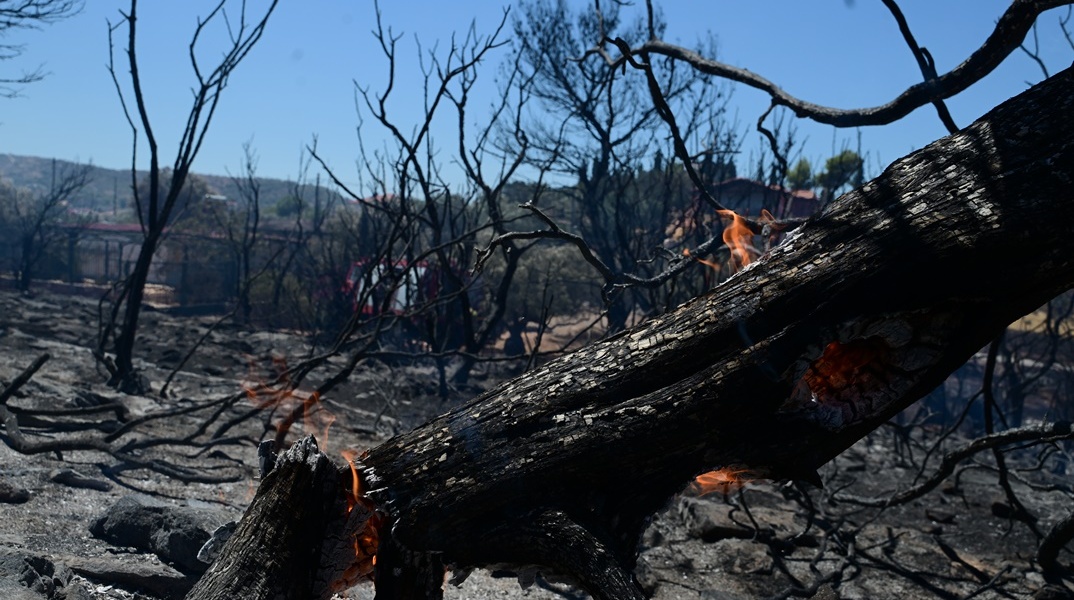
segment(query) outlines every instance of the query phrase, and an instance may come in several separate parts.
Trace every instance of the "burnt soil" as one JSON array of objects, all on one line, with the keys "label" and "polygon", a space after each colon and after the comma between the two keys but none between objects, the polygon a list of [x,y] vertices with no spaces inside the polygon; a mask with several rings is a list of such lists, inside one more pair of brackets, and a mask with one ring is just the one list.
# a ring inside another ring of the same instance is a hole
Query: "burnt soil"
[{"label": "burnt soil", "polygon": [[[922,468],[930,432],[923,427],[907,440],[894,428],[881,428],[825,467],[823,491],[801,484],[755,482],[741,489],[699,497],[687,490],[655,518],[644,539],[636,573],[647,593],[658,599],[730,599],[763,597],[866,598],[1074,598],[1070,576],[1049,586],[1034,560],[1039,538],[1029,525],[1012,517],[1011,503],[999,485],[992,455],[982,452],[936,489],[912,502],[879,510],[846,501],[850,497],[885,497],[935,470],[939,452]],[[135,548],[114,546],[91,535],[89,526],[125,495],[149,496],[170,505],[205,509],[223,518],[238,519],[254,494],[258,476],[256,442],[270,435],[271,410],[255,411],[246,400],[235,401],[215,417],[214,427],[226,422],[228,443],[205,448],[172,444],[132,451],[142,463],[138,468],[100,451],[85,450],[23,454],[12,449],[7,432],[0,435],[0,498],[7,489],[8,502],[0,502],[0,555],[38,557],[70,570],[53,590],[10,592],[27,583],[0,570],[0,597],[105,599],[178,597],[191,580],[155,556]],[[243,388],[268,380],[284,361],[296,361],[310,352],[306,338],[297,332],[259,331],[216,322],[217,316],[175,316],[163,310],[146,311],[139,334],[137,365],[152,386],[149,395],[129,395],[110,389],[92,354],[97,334],[97,303],[90,299],[41,293],[30,296],[0,290],[0,384],[6,386],[42,353],[51,355],[41,370],[7,402],[13,410],[68,411],[101,404],[122,406],[122,412],[39,417],[73,424],[67,432],[26,420],[24,430],[35,441],[102,437],[123,423],[154,412],[191,407],[191,412],[156,421],[130,435],[130,439],[182,438],[206,419],[194,408],[213,399],[241,396]],[[472,384],[445,401],[438,398],[435,371],[427,365],[364,364],[325,404],[336,418],[322,447],[332,457],[345,447],[368,448],[491,386],[511,373],[512,366],[477,371]],[[1067,455],[1054,449],[1038,464],[1039,451],[1008,454],[1014,493],[1036,520],[1032,526],[1043,533],[1074,509]],[[479,571],[444,593],[447,598],[585,598],[586,594],[533,573],[516,574]],[[206,340],[175,376],[164,398],[159,389],[193,344],[206,335]],[[373,588],[366,584],[341,593],[340,598],[372,598]],[[1074,561],[1069,545],[1059,561],[1068,567]],[[303,426],[320,433],[320,424],[298,424],[294,433],[301,436]],[[183,479],[220,478],[220,482],[187,481]],[[952,437],[950,448],[966,442]]]}]

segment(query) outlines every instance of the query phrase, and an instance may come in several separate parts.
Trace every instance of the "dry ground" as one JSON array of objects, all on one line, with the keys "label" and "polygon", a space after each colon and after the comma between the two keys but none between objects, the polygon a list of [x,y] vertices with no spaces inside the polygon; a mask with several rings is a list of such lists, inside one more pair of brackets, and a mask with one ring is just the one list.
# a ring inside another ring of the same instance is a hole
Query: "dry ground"
[{"label": "dry ground", "polygon": [[[1048,589],[1033,559],[1037,539],[1026,525],[1006,518],[1009,507],[986,455],[977,466],[915,502],[881,511],[838,501],[840,495],[881,496],[911,484],[918,472],[902,439],[883,429],[857,445],[824,470],[825,491],[761,482],[740,491],[697,498],[688,493],[671,501],[646,534],[637,574],[644,587],[657,599],[730,599],[788,595],[821,598],[1043,598],[1074,594],[1071,581]],[[0,503],[0,550],[26,552],[75,569],[67,598],[163,598],[169,586],[144,585],[150,576],[182,578],[153,555],[112,546],[89,535],[89,525],[120,498],[130,494],[148,494],[172,504],[209,509],[239,519],[257,484],[255,442],[265,436],[264,415],[253,415],[231,429],[237,441],[200,454],[191,449],[151,456],[202,473],[230,473],[234,480],[222,483],[185,483],[146,469],[131,469],[101,452],[81,451],[24,455],[0,444],[0,486],[29,491],[29,500],[19,504]],[[107,389],[90,353],[98,327],[95,301],[47,294],[27,296],[0,290],[0,381],[5,385],[43,352],[53,357],[9,404],[15,407],[65,409],[114,400],[128,409],[127,419],[225,397],[266,376],[274,357],[293,360],[306,352],[303,338],[295,333],[248,331],[227,324],[217,328],[172,383],[168,396],[129,396]],[[436,379],[429,367],[374,365],[357,373],[345,388],[326,400],[336,418],[325,445],[330,456],[346,446],[366,448],[451,406],[433,397]],[[139,342],[140,367],[157,390],[188,349],[212,325],[213,317],[177,318],[151,310],[144,319]],[[1026,471],[1013,487],[1044,531],[1073,508],[1069,493],[1030,488],[1030,483],[1070,487],[1070,476],[1060,471],[1057,454],[1041,469]],[[476,572],[459,587],[447,586],[447,598],[583,598],[585,594],[538,577],[532,586],[522,591],[513,575]],[[198,424],[195,417],[177,416],[140,431],[134,438],[175,436]],[[110,487],[106,490],[79,487],[54,481],[65,468]],[[493,385],[502,374],[478,372],[473,387],[458,392],[459,399]],[[344,591],[343,597],[372,598],[370,586]],[[250,413],[249,404],[237,403],[222,419]],[[104,429],[113,426],[108,415],[96,417]],[[103,435],[93,428],[67,435]],[[1068,551],[1060,559],[1069,566],[1073,558]]]}]

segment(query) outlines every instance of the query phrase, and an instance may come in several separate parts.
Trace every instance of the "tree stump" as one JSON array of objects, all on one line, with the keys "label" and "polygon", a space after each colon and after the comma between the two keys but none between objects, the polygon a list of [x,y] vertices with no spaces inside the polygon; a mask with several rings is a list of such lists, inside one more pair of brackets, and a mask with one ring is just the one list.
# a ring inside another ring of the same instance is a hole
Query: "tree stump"
[{"label": "tree stump", "polygon": [[335,591],[346,587],[359,574],[346,572],[355,562],[355,537],[370,520],[371,514],[366,505],[348,502],[347,491],[351,485],[351,472],[338,467],[319,451],[313,437],[307,437],[298,441],[279,457],[274,467],[263,480],[253,501],[218,558],[187,595],[188,600],[231,600],[238,598],[258,600],[327,598]]}]

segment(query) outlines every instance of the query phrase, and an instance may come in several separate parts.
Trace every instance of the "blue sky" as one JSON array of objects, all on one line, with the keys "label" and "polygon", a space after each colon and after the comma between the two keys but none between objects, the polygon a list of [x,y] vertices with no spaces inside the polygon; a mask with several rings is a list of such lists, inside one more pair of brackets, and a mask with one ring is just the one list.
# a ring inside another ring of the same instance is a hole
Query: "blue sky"
[{"label": "blue sky", "polygon": [[[195,168],[197,172],[220,174],[239,170],[243,142],[250,140],[260,157],[259,174],[289,179],[298,175],[301,149],[317,136],[319,151],[346,181],[353,181],[357,153],[354,81],[378,90],[386,81],[386,64],[371,36],[374,12],[372,0],[282,1],[261,42],[232,77]],[[807,101],[847,108],[884,103],[920,78],[915,61],[903,43],[894,22],[878,0],[679,1],[662,3],[668,26],[666,39],[690,45],[710,33],[716,36],[721,60],[753,70]],[[4,76],[44,64],[48,79],[23,88],[21,98],[0,100],[0,152],[89,161],[112,169],[130,165],[131,138],[108,73],[107,20],[117,21],[126,1],[88,0],[82,14],[41,30],[15,32],[5,40],[27,45],[19,60],[0,62]],[[140,56],[153,122],[168,165],[188,110],[192,80],[186,49],[198,15],[205,14],[213,1],[165,2],[154,0],[139,6]],[[393,110],[406,125],[421,115],[421,78],[414,61],[416,36],[426,48],[448,44],[453,32],[463,32],[475,20],[477,32],[492,32],[509,2],[490,0],[403,0],[382,3],[384,23],[403,36]],[[904,0],[902,7],[919,42],[931,51],[942,73],[965,59],[985,38],[1008,3],[995,0]],[[994,73],[949,103],[956,122],[962,126],[1042,77],[1039,67],[1018,51]],[[861,130],[871,172],[945,134],[932,108],[926,106],[895,125]],[[846,143],[856,147],[857,130],[834,130],[798,121],[798,135],[807,140],[803,154],[817,163]],[[1039,27],[1041,51],[1053,73],[1069,65],[1074,55],[1056,23],[1066,9],[1045,13]],[[735,87],[731,110],[748,135],[743,158],[761,146],[751,126],[767,106],[767,98],[742,86]],[[470,119],[477,123],[495,94],[494,76],[506,51],[493,54],[484,66],[484,86],[470,108]],[[367,123],[366,144],[378,146],[379,132]],[[449,149],[455,143],[447,126],[436,137]],[[249,1],[253,12],[265,0]]]}]

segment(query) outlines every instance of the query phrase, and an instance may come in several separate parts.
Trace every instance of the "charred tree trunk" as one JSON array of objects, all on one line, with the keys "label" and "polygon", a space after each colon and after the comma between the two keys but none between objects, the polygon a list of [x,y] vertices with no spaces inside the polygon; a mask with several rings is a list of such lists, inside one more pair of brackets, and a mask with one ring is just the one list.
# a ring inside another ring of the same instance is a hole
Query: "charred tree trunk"
[{"label": "charred tree trunk", "polygon": [[[363,460],[370,497],[390,516],[392,539],[411,550],[438,554],[446,565],[538,564],[575,577],[598,598],[622,596],[601,579],[610,573],[575,561],[588,550],[613,556],[624,573],[632,569],[639,536],[648,517],[699,473],[720,467],[754,477],[815,479],[815,470],[869,431],[928,392],[1008,324],[1074,284],[1074,171],[1074,74],[1070,69],[999,107],[973,125],[891,165],[881,176],[840,200],[757,263],[709,293],[635,329],[551,363],[375,449]],[[548,526],[548,514],[574,525]],[[573,526],[585,529],[589,537],[572,535]],[[545,540],[559,536],[554,550]]]},{"label": "charred tree trunk", "polygon": [[126,381],[134,375],[133,359],[135,342],[145,289],[152,261],[158,245],[160,232],[150,229],[142,243],[134,268],[125,284],[125,304],[122,323],[114,345],[116,371],[110,374],[109,385],[122,386],[132,390],[137,390],[139,384]]},{"label": "charred tree trunk", "polygon": [[[744,477],[816,480],[815,470],[874,428],[928,392],[1011,322],[1074,284],[1074,119],[1074,73],[1069,69],[998,107],[971,126],[894,163],[879,177],[839,200],[759,261],[710,292],[661,317],[537,369],[369,452],[359,466],[370,499],[384,519],[377,575],[382,582],[395,573],[418,572],[424,581],[440,580],[444,567],[461,570],[488,565],[536,565],[573,578],[596,598],[641,598],[631,573],[646,520],[699,473],[721,467]],[[377,597],[421,597],[415,588],[383,586]]]},{"label": "charred tree trunk", "polygon": [[190,600],[231,600],[237,598],[253,600],[326,598],[356,574],[347,572],[355,557],[353,532],[359,532],[372,515],[361,503],[349,508],[345,492],[349,487],[350,474],[341,472],[317,447],[312,437],[307,437],[294,444],[274,465],[259,487],[257,495],[219,557],[187,595]]}]

